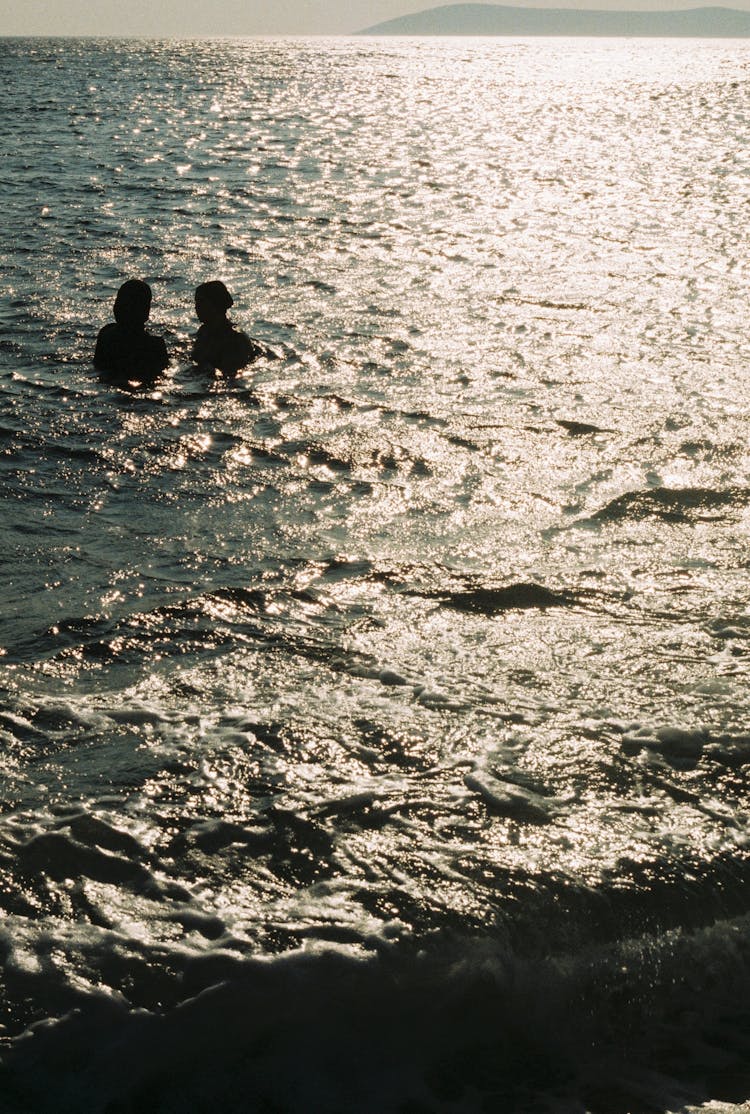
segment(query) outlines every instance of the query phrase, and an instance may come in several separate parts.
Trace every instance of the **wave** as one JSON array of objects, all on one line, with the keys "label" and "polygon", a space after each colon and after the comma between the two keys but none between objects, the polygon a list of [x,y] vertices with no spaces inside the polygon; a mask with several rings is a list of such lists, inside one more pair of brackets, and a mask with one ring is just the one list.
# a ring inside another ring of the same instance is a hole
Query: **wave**
[{"label": "wave", "polygon": [[[183,1000],[170,1008],[129,1009],[120,994],[93,991],[56,1020],[31,1027],[5,1054],[0,1074],[5,1114],[119,1114],[221,1111],[225,1114],[404,1114],[525,1114],[531,1110],[560,1114],[630,1114],[635,1110],[667,1110],[714,1095],[741,1098],[750,1092],[747,1058],[750,1051],[750,937],[747,920],[721,921],[702,931],[627,941],[616,947],[523,960],[488,937],[443,936],[417,951],[382,942],[368,954],[344,945],[309,945],[274,958],[238,957],[220,946],[208,954],[181,957]],[[93,934],[92,952],[117,946],[104,933]]]},{"label": "wave", "polygon": [[521,582],[499,587],[478,587],[471,590],[452,592],[435,596],[446,606],[458,610],[488,615],[492,615],[511,610],[544,609],[570,606],[578,600],[575,592],[554,591],[539,584]]},{"label": "wave", "polygon": [[740,509],[750,504],[750,488],[736,487],[721,489],[695,487],[677,488],[657,487],[653,489],[627,492],[619,496],[592,515],[588,521],[612,522],[622,520],[640,520],[653,517],[672,522],[710,521],[725,518],[727,514],[710,514],[717,511],[726,510],[729,515],[734,508]]}]

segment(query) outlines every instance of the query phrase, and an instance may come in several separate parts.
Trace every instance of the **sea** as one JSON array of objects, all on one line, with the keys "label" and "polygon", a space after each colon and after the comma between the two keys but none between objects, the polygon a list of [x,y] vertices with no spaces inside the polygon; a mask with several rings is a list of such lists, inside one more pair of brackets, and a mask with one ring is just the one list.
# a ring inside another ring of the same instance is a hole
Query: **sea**
[{"label": "sea", "polygon": [[[750,1108],[750,42],[735,40],[346,38],[200,40],[0,39],[0,228],[0,1114],[733,1114]],[[151,331],[165,338],[172,363],[156,382],[104,380],[92,367],[93,345],[121,282],[135,276],[152,285]],[[221,278],[233,294],[232,320],[264,345],[265,355],[234,379],[191,364],[195,285]]]}]

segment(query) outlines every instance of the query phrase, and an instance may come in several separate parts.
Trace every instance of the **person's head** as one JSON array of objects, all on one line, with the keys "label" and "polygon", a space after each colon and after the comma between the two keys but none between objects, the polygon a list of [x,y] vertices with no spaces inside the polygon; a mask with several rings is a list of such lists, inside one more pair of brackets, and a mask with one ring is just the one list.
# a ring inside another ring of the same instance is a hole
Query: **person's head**
[{"label": "person's head", "polygon": [[116,322],[127,327],[142,327],[149,318],[152,295],[149,285],[141,280],[132,279],[125,282],[120,288],[115,299],[113,312]]},{"label": "person's head", "polygon": [[225,319],[227,310],[233,305],[233,299],[224,283],[218,280],[214,280],[200,284],[195,291],[195,303],[196,315],[203,325],[217,323]]}]

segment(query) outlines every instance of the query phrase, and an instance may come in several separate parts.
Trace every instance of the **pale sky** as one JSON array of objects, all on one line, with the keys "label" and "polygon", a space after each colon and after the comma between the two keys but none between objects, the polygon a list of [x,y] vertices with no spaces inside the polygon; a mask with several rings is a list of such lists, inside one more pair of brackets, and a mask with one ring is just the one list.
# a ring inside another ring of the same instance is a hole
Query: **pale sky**
[{"label": "pale sky", "polygon": [[[430,0],[240,0],[72,0],[0,0],[0,35],[110,35],[172,37],[228,35],[348,34],[382,21],[435,6]],[[532,0],[526,0],[523,6],[655,10],[705,6],[707,0]],[[750,0],[726,0],[723,6],[750,11]],[[522,0],[514,0],[521,7]]]}]

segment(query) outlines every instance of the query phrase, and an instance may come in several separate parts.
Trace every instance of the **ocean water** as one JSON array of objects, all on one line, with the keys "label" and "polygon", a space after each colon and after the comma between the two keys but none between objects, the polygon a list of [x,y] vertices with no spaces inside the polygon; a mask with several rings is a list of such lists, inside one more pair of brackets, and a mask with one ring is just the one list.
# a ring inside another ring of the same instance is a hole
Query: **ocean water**
[{"label": "ocean water", "polygon": [[[750,243],[750,43],[729,41],[348,39],[167,42],[0,40],[3,266],[0,293],[0,970],[0,1114],[640,1114],[747,1111],[750,1098],[750,598]],[[152,330],[166,337],[173,363],[152,387],[118,387],[97,378],[90,357],[119,283],[134,275],[153,285]],[[271,352],[236,380],[199,374],[189,362],[195,284],[221,277],[235,294],[234,318]]]}]

